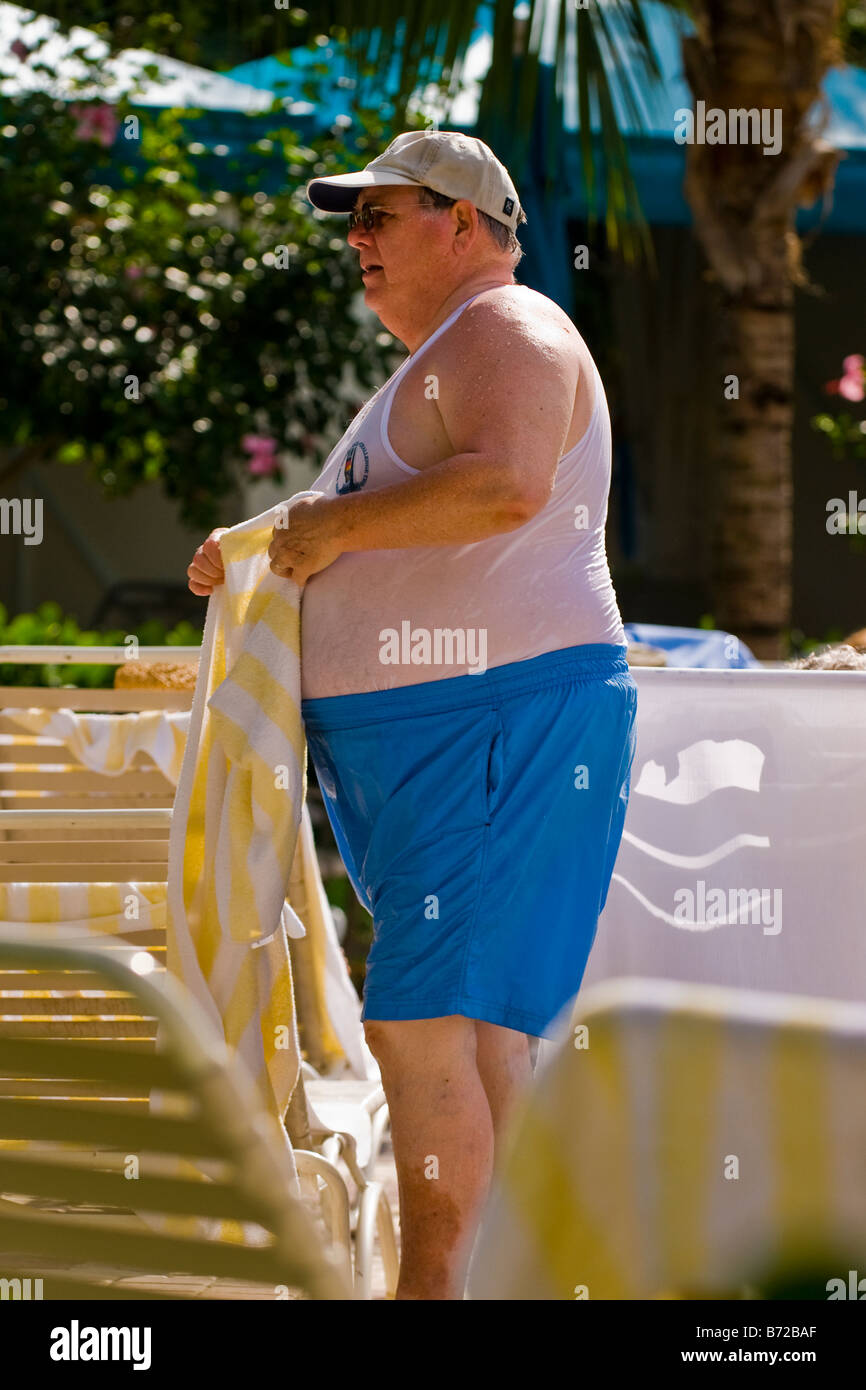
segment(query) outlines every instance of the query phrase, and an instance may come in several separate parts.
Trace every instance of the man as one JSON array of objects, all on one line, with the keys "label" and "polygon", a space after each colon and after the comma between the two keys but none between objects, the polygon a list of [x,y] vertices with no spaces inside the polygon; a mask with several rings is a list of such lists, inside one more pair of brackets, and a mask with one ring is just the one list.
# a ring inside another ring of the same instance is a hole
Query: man
[{"label": "man", "polygon": [[[636,696],[603,544],[610,471],[610,423],[601,380],[581,335],[555,303],[515,283],[521,205],[508,173],[483,142],[451,131],[403,133],[362,172],[312,180],[307,195],[319,209],[349,215],[348,242],[359,254],[366,303],[411,354],[354,420],[313,486],[325,495],[298,502],[270,545],[271,570],[302,585],[302,694],[308,745],[347,871],[375,926],[365,988],[364,1027],[388,1097],[400,1195],[402,1255],[399,1299],[459,1299],[498,1141],[514,1101],[531,1076],[529,1036],[541,1037],[579,987],[618,849],[628,793]],[[210,537],[189,569],[192,590],[206,594],[220,578],[217,541]]]}]

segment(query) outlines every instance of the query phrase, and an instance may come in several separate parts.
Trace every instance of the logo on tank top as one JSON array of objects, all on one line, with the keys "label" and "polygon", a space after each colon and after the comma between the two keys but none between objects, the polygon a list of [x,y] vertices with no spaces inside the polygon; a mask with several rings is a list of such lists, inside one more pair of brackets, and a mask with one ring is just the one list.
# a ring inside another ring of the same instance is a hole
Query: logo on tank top
[{"label": "logo on tank top", "polygon": [[339,469],[336,484],[336,493],[343,494],[359,490],[366,484],[369,471],[369,457],[365,445],[358,440],[347,453]]}]

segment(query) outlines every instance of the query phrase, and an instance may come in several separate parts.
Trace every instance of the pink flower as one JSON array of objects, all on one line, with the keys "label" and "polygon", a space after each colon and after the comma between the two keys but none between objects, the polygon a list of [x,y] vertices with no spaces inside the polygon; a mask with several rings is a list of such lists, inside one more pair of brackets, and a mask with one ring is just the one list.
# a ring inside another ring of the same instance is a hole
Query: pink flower
[{"label": "pink flower", "polygon": [[77,103],[70,106],[70,112],[77,122],[74,134],[77,140],[96,140],[106,149],[114,143],[118,127],[118,122],[113,107],[104,103],[85,104]]},{"label": "pink flower", "polygon": [[852,402],[860,402],[866,397],[866,358],[858,354],[852,354],[843,359],[843,374],[841,378],[827,383],[824,389],[830,394],[837,394]]},{"label": "pink flower", "polygon": [[20,38],[14,41],[10,46],[10,51],[18,57],[21,62],[25,62],[30,54],[30,50],[23,42]]},{"label": "pink flower", "polygon": [[248,470],[251,475],[262,476],[274,473],[279,467],[276,457],[277,442],[273,437],[248,434],[241,439],[241,445],[250,456]]},{"label": "pink flower", "polygon": [[142,267],[133,264],[126,267],[124,273],[127,278],[132,279],[140,278],[144,272],[143,271]]}]

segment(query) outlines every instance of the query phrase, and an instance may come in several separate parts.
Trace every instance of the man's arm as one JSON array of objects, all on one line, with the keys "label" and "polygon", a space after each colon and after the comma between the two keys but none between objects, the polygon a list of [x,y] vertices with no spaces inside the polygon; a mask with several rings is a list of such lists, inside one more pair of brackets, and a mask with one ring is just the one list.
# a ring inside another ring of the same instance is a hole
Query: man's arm
[{"label": "man's arm", "polygon": [[401,483],[371,492],[298,504],[290,511],[287,529],[276,534],[270,551],[276,573],[291,573],[299,584],[347,551],[466,544],[521,527],[546,504],[552,491],[556,469],[570,425],[577,382],[577,364],[564,336],[521,321],[502,306],[494,302],[470,307],[455,326],[452,349],[439,360],[438,408],[454,454]]}]

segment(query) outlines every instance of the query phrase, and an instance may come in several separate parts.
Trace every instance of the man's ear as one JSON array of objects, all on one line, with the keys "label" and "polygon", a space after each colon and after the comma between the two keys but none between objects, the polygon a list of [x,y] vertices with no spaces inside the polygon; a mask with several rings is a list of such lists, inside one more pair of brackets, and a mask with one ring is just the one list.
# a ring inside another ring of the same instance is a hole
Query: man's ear
[{"label": "man's ear", "polygon": [[472,203],[466,199],[456,201],[452,209],[456,224],[456,230],[459,238],[458,245],[467,248],[474,240],[474,234],[478,226],[478,217],[477,212]]}]

